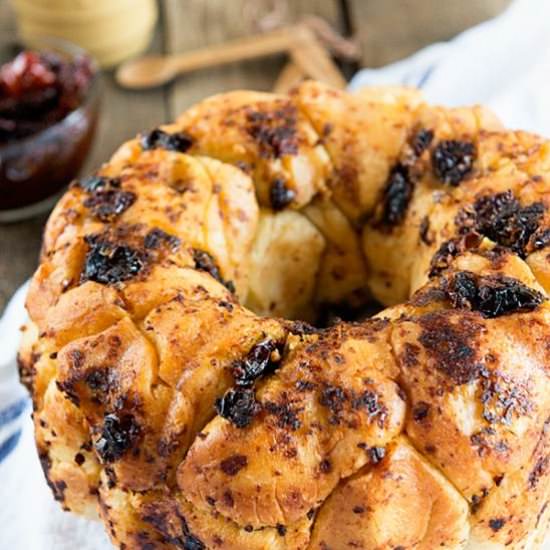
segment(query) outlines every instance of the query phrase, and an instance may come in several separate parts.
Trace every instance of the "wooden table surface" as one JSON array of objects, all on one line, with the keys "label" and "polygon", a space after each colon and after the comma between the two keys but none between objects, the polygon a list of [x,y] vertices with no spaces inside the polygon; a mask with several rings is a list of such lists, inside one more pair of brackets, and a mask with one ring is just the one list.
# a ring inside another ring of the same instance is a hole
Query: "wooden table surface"
[{"label": "wooden table surface", "polygon": [[[105,75],[101,118],[93,150],[84,169],[84,173],[90,172],[109,157],[117,146],[140,131],[148,129],[170,120],[193,103],[210,94],[237,88],[270,90],[284,62],[282,57],[259,60],[194,73],[162,89],[144,92],[128,92],[117,87],[109,73]],[[379,66],[403,57],[432,42],[449,39],[460,31],[500,12],[511,0],[462,0],[458,2],[444,2],[440,0],[350,0],[352,20],[361,44],[361,66]],[[257,18],[250,12],[267,13],[273,5],[273,0],[160,0],[160,17],[154,40],[149,50],[153,52],[180,52],[256,32]],[[9,225],[0,225],[0,312],[15,289],[30,276],[35,268],[45,217]],[[292,22],[304,14],[320,14],[340,30],[342,23],[336,0],[289,0],[288,20]],[[15,22],[7,0],[0,0],[0,40],[9,40],[15,36]]]}]

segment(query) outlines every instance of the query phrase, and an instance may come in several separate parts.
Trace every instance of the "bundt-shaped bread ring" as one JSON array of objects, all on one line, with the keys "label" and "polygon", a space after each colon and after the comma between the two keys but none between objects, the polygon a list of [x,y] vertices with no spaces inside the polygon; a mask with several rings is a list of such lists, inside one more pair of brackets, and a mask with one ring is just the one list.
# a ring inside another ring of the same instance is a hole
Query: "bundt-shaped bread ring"
[{"label": "bundt-shaped bread ring", "polygon": [[[288,96],[238,91],[209,98],[183,114],[178,121],[126,143],[95,176],[75,182],[59,203],[46,226],[41,261],[27,298],[30,321],[20,353],[21,378],[33,395],[37,448],[52,491],[65,509],[92,517],[99,513],[115,545],[126,550],[204,549],[533,550],[542,547],[550,516],[550,143],[530,134],[502,130],[497,120],[482,108],[445,109],[426,105],[416,90],[372,89],[353,95],[307,81]],[[362,322],[338,322],[320,330],[309,325],[333,307],[359,308],[374,298],[389,308]]]}]

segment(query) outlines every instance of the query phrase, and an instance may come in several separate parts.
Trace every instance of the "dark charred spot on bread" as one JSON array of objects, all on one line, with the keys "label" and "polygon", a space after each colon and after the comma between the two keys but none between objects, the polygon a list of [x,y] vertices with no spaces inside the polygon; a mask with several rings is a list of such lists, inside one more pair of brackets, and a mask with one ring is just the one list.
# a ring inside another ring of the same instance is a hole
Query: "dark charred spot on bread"
[{"label": "dark charred spot on bread", "polygon": [[500,475],[498,475],[493,477],[493,480],[496,486],[499,487],[502,482],[504,478],[504,474]]},{"label": "dark charred spot on bread", "polygon": [[232,312],[234,308],[234,305],[231,303],[225,300],[221,300],[218,302],[218,306],[224,309],[229,312]]},{"label": "dark charred spot on bread", "polygon": [[[117,387],[118,381],[118,374],[116,370],[109,367],[92,367],[85,372],[84,381],[89,391],[92,401],[99,404],[103,404],[107,403],[110,397],[110,392]],[[65,389],[70,386],[75,387],[81,374],[76,370],[76,375],[73,379],[65,381]]]},{"label": "dark charred spot on bread", "polygon": [[501,438],[499,432],[492,426],[487,426],[470,435],[470,441],[472,446],[476,448],[477,452],[480,457],[488,456],[489,454],[500,455],[503,457],[509,456],[510,448],[507,442]]},{"label": "dark charred spot on bread", "polygon": [[456,224],[461,232],[475,231],[500,245],[510,249],[522,258],[526,257],[529,241],[537,230],[545,209],[542,202],[536,202],[523,207],[512,192],[509,190],[501,193],[485,195],[478,198],[471,207],[461,210],[456,219]]},{"label": "dark charred spot on bread", "polygon": [[129,246],[111,242],[100,235],[89,235],[84,238],[88,248],[85,259],[84,267],[81,277],[81,282],[92,281],[103,284],[113,284],[133,278],[140,272],[145,265],[146,261],[145,255],[141,252]]},{"label": "dark charred spot on bread", "polygon": [[234,165],[240,170],[246,174],[249,175],[251,174],[253,170],[253,166],[251,164],[241,160],[237,160]]},{"label": "dark charred spot on bread", "polygon": [[45,451],[39,449],[39,453],[38,455],[41,466],[44,474],[47,479],[52,465],[51,463],[51,459],[47,450]]},{"label": "dark charred spot on bread", "polygon": [[229,476],[234,476],[241,470],[247,466],[248,462],[247,456],[239,454],[235,454],[223,460],[220,464],[220,468],[222,472]]},{"label": "dark charred spot on bread", "polygon": [[544,229],[546,230],[536,232],[532,237],[531,241],[533,250],[540,250],[547,247],[550,243],[550,229]]},{"label": "dark charred spot on bread", "polygon": [[308,392],[313,390],[316,388],[316,384],[310,381],[306,380],[298,380],[295,385],[296,390],[300,392]]},{"label": "dark charred spot on bread", "polygon": [[300,336],[311,335],[319,333],[321,329],[313,326],[303,321],[291,321],[289,324],[289,329],[292,334]]},{"label": "dark charred spot on bread", "polygon": [[275,416],[278,427],[282,429],[286,428],[294,431],[300,428],[301,422],[297,415],[297,411],[292,408],[291,404],[286,402],[281,403],[277,403],[270,401],[263,403],[263,409],[269,414]]},{"label": "dark charred spot on bread", "polygon": [[424,420],[428,417],[430,409],[430,405],[426,402],[420,401],[413,407],[412,415],[415,422],[420,422]]},{"label": "dark charred spot on bread", "polygon": [[94,392],[98,391],[103,393],[109,391],[111,384],[112,369],[106,368],[96,367],[88,370],[85,377],[85,381],[89,388]]},{"label": "dark charred spot on bread", "polygon": [[358,505],[357,505],[353,507],[352,512],[355,514],[362,514],[366,511],[365,510],[364,506]]},{"label": "dark charred spot on bread", "polygon": [[430,221],[428,216],[424,216],[421,221],[419,228],[419,235],[420,239],[424,244],[429,245],[433,244],[433,240],[429,233],[430,231]]},{"label": "dark charred spot on bread", "polygon": [[80,466],[84,464],[86,459],[85,460],[85,456],[81,453],[80,452],[75,454],[74,459],[75,463]]},{"label": "dark charred spot on bread", "polygon": [[319,465],[319,469],[321,473],[326,474],[331,472],[332,470],[332,464],[330,460],[331,459],[323,459],[320,463]]},{"label": "dark charred spot on bread", "polygon": [[452,312],[444,310],[423,315],[419,320],[422,331],[418,341],[426,350],[429,360],[429,364],[446,375],[455,383],[461,385],[469,383],[477,378],[482,367],[478,359],[476,350],[479,346],[478,338],[483,329],[477,317],[470,317],[471,314],[458,316],[453,319]]},{"label": "dark charred spot on bread", "polygon": [[104,190],[112,190],[119,189],[121,185],[121,181],[120,178],[114,178],[103,176],[95,175],[79,180],[75,180],[71,185],[71,187],[78,187],[87,192],[88,193],[95,193]]},{"label": "dark charred spot on bread", "polygon": [[149,533],[143,531],[139,531],[136,535],[136,542],[138,550],[158,550],[157,544],[149,540]]},{"label": "dark charred spot on bread", "polygon": [[353,396],[351,402],[353,409],[365,411],[370,418],[377,417],[382,424],[387,415],[387,410],[385,406],[380,403],[378,395],[373,391],[367,390],[357,396]]},{"label": "dark charred spot on bread", "polygon": [[112,413],[105,415],[99,437],[95,443],[95,449],[103,462],[108,463],[114,462],[118,460],[134,446],[141,434],[141,429],[132,414],[122,414]]},{"label": "dark charred spot on bread", "polygon": [[223,493],[222,497],[222,501],[224,505],[230,508],[234,507],[234,498],[232,493],[230,489],[228,489]]},{"label": "dark charred spot on bread", "polygon": [[329,420],[332,424],[338,424],[340,421],[340,416],[347,398],[345,391],[341,387],[330,385],[328,385],[323,388],[318,402],[325,407],[331,412],[331,416]]},{"label": "dark charred spot on bread", "polygon": [[220,416],[228,420],[238,428],[244,428],[248,426],[259,411],[260,408],[256,400],[254,390],[250,388],[237,387],[227,390],[223,397],[216,400],[215,409]]},{"label": "dark charred spot on bread", "polygon": [[85,355],[81,350],[77,349],[72,349],[69,353],[67,358],[72,369],[80,370],[84,364],[85,359]]},{"label": "dark charred spot on bread", "polygon": [[184,153],[188,151],[193,146],[193,140],[191,136],[185,132],[169,133],[157,128],[142,136],[141,143],[143,150],[162,149]]},{"label": "dark charred spot on bread", "polygon": [[454,259],[461,254],[470,249],[474,249],[481,243],[481,238],[477,233],[471,232],[456,238],[444,241],[432,257],[430,264],[429,278],[432,278],[437,276],[447,269]]},{"label": "dark charred spot on bread", "polygon": [[65,498],[65,492],[67,485],[64,480],[59,480],[48,483],[53,493],[55,500],[59,502],[64,502]]},{"label": "dark charred spot on bread", "polygon": [[114,334],[105,340],[101,335],[97,338],[106,342],[109,347],[109,357],[108,364],[96,364],[90,365],[88,361],[93,361],[93,348],[87,355],[83,350],[73,348],[69,349],[63,358],[68,368],[65,376],[56,382],[58,389],[74,404],[79,408],[81,400],[85,402],[90,401],[95,405],[106,405],[111,402],[115,410],[123,407],[125,397],[118,395],[120,372],[113,366],[120,356],[121,339]]},{"label": "dark charred spot on bread", "polygon": [[184,533],[183,546],[180,547],[186,550],[204,550],[206,547],[202,541],[198,537],[188,532]]},{"label": "dark charred spot on bread", "polygon": [[80,397],[75,388],[74,380],[63,380],[65,381],[56,380],[56,386],[59,391],[64,394],[67,399],[77,407],[80,407]]},{"label": "dark charred spot on bread", "polygon": [[438,143],[433,150],[431,158],[433,170],[436,177],[443,183],[453,186],[457,186],[472,172],[474,161],[476,157],[476,149],[474,144],[468,141],[450,140],[443,140]]},{"label": "dark charred spot on bread", "polygon": [[[284,344],[268,337],[253,346],[244,358],[233,363],[231,367],[236,387],[227,390],[223,397],[216,401],[215,408],[219,415],[227,419],[240,428],[247,427],[261,408],[256,400],[253,387],[256,380],[265,375],[272,372],[277,368],[280,361]],[[284,419],[284,411],[277,409],[280,422],[288,421],[292,425],[296,424],[291,419],[291,411],[288,412],[286,421]],[[276,403],[272,405],[272,413],[275,414]]]},{"label": "dark charred spot on bread", "polygon": [[276,526],[276,529],[279,536],[283,537],[286,535],[287,529],[283,524],[278,523]]},{"label": "dark charred spot on bread", "polygon": [[428,149],[432,142],[434,137],[434,133],[433,130],[422,128],[415,133],[410,141],[410,145],[414,154],[418,157],[421,156],[424,151]]},{"label": "dark charred spot on bread", "polygon": [[404,342],[403,350],[399,357],[399,359],[402,365],[407,368],[411,368],[416,367],[419,363],[419,357],[421,349],[418,345],[408,342]]},{"label": "dark charred spot on bread", "polygon": [[180,443],[177,434],[172,434],[169,435],[160,439],[157,444],[157,451],[160,457],[167,457],[176,452],[179,447]]},{"label": "dark charred spot on bread", "polygon": [[495,532],[499,531],[505,524],[505,519],[503,518],[493,518],[489,520],[489,527]]},{"label": "dark charred spot on bread", "polygon": [[63,502],[65,497],[64,493],[67,486],[65,482],[61,480],[59,481],[55,481],[51,480],[50,472],[52,465],[51,459],[47,451],[39,450],[39,459],[46,481],[52,492],[56,501]]},{"label": "dark charred spot on bread", "polygon": [[489,495],[489,491],[485,488],[483,488],[480,494],[474,494],[471,498],[471,509],[474,514],[479,510],[484,499]]},{"label": "dark charred spot on bread", "polygon": [[143,521],[148,523],[154,527],[158,532],[162,533],[166,532],[167,518],[167,513],[154,510],[151,506],[147,506],[144,514],[140,517]]},{"label": "dark charred spot on bread", "polygon": [[430,278],[438,275],[443,271],[448,268],[453,258],[457,256],[460,252],[459,240],[452,239],[442,243],[431,259],[429,275]]},{"label": "dark charred spot on bread", "polygon": [[250,350],[244,359],[235,362],[232,366],[232,370],[236,385],[246,387],[251,386],[258,378],[275,370],[280,362],[281,358],[282,344],[270,338],[265,339],[254,345]]},{"label": "dark charred spot on bread", "polygon": [[297,120],[297,109],[289,102],[285,102],[281,107],[272,111],[266,112],[251,110],[246,113],[247,126],[246,131],[258,145],[260,156],[267,158],[279,158],[285,155],[294,155],[298,153],[299,141],[296,128]]},{"label": "dark charred spot on bread", "polygon": [[179,238],[174,235],[169,234],[158,228],[153,228],[145,235],[144,240],[144,247],[147,249],[160,249],[163,245],[167,245],[171,250],[177,250],[181,242]]},{"label": "dark charred spot on bread", "polygon": [[325,123],[323,126],[322,131],[322,138],[326,138],[330,136],[334,129],[333,124],[329,123]]},{"label": "dark charred spot on bread", "polygon": [[36,375],[36,371],[35,364],[31,355],[28,361],[24,359],[24,356],[19,351],[16,358],[18,368],[19,378],[21,382],[32,394],[34,381]]},{"label": "dark charred spot on bread", "polygon": [[508,314],[532,311],[545,301],[545,297],[539,292],[525,285],[516,279],[498,274],[489,276],[482,276],[466,271],[461,271],[453,275],[450,279],[444,282],[444,289],[453,307],[479,312],[486,318],[493,318]]},{"label": "dark charred spot on bread", "polygon": [[273,210],[278,211],[283,209],[291,203],[295,197],[295,191],[287,187],[286,181],[280,177],[273,180],[270,189],[270,203]]},{"label": "dark charred spot on bread", "polygon": [[130,191],[124,191],[116,187],[112,187],[109,182],[114,180],[105,179],[106,184],[101,186],[91,193],[83,202],[83,206],[89,209],[94,217],[100,221],[106,223],[112,222],[119,216],[134,204],[137,198],[136,194]]},{"label": "dark charred spot on bread", "polygon": [[381,224],[385,226],[393,226],[402,222],[406,214],[414,189],[414,184],[409,175],[409,169],[401,163],[397,163],[391,170],[383,192],[382,202],[383,204],[381,220]]},{"label": "dark charred spot on bread", "polygon": [[206,547],[203,542],[190,531],[187,521],[177,508],[165,510],[164,507],[156,510],[153,503],[145,507],[141,519],[152,526],[162,537],[162,542],[183,550],[204,550]]},{"label": "dark charred spot on bread", "polygon": [[527,415],[532,413],[532,404],[529,398],[529,393],[525,385],[518,381],[513,380],[497,371],[492,371],[484,368],[480,370],[480,380],[481,392],[480,399],[483,409],[483,419],[490,424],[500,423],[506,425],[511,425],[514,416]]},{"label": "dark charred spot on bread", "polygon": [[206,547],[204,543],[196,536],[190,532],[186,520],[180,516],[181,525],[182,529],[182,535],[174,540],[173,539],[169,542],[177,545],[179,540],[179,546],[184,550],[204,550]]},{"label": "dark charred spot on bread", "polygon": [[536,488],[540,480],[546,476],[550,473],[550,455],[546,454],[546,455],[539,458],[535,464],[528,477],[528,488],[532,490]]},{"label": "dark charred spot on bread", "polygon": [[193,259],[195,263],[195,269],[209,273],[212,277],[225,286],[230,292],[235,293],[235,288],[233,282],[224,280],[219,269],[219,268],[214,259],[208,252],[198,249],[191,249]]},{"label": "dark charred spot on bread", "polygon": [[386,451],[384,447],[369,447],[367,453],[368,451],[369,458],[372,464],[377,464],[382,461],[386,454]]}]

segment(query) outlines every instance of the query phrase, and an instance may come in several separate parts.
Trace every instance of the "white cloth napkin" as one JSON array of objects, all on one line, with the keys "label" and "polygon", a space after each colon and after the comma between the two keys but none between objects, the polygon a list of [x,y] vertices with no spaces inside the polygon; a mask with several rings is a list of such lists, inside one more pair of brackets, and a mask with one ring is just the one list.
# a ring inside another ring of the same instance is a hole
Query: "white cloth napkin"
[{"label": "white cloth napkin", "polygon": [[0,321],[0,550],[113,550],[100,523],[87,521],[64,512],[54,500],[44,479],[34,443],[30,399],[18,380],[16,365],[16,357],[21,327],[27,318],[24,302],[28,284],[24,284],[14,295]]},{"label": "white cloth napkin", "polygon": [[[550,137],[550,0],[516,0],[507,11],[500,16],[463,33],[450,42],[432,45],[407,59],[380,69],[360,71],[350,83],[351,90],[372,84],[403,84],[422,87],[429,101],[451,106],[480,103],[490,106],[509,127],[527,129]],[[0,322],[0,550],[112,550],[101,525],[63,513],[53,500],[44,480],[34,447],[29,402],[17,381],[15,360],[18,341],[18,329],[25,319],[23,304],[26,288],[17,292]]]},{"label": "white cloth napkin", "polygon": [[550,83],[550,2],[546,0],[515,0],[503,14],[464,32],[450,42],[434,44],[406,59],[380,69],[365,69],[356,74],[349,85],[353,91],[367,85],[394,84],[399,83],[422,88],[428,101],[449,106],[482,104],[493,109],[507,127],[526,130],[550,137],[550,94],[548,90]]}]

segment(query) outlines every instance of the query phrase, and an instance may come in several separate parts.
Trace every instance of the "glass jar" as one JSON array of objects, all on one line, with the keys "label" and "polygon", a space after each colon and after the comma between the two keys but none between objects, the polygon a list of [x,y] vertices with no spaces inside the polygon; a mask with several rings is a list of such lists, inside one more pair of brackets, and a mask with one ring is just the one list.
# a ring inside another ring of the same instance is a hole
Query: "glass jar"
[{"label": "glass jar", "polygon": [[[92,75],[84,96],[77,107],[70,111],[61,119],[35,133],[19,139],[10,140],[0,144],[0,222],[10,222],[34,216],[48,210],[55,202],[68,183],[77,176],[90,149],[98,117],[99,101],[100,76],[95,62],[91,61]],[[39,52],[52,52],[67,60],[86,55],[81,48],[58,40],[44,39],[34,41]],[[13,57],[14,50],[13,45],[10,49]]]},{"label": "glass jar", "polygon": [[77,44],[90,53],[102,67],[111,67],[126,59],[142,52],[150,42],[158,15],[156,0],[11,0],[16,15],[19,34],[23,41],[32,46],[36,37],[47,36],[54,36]]}]

